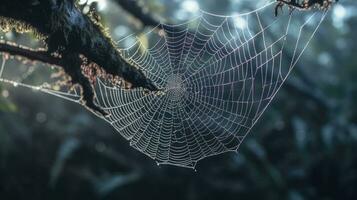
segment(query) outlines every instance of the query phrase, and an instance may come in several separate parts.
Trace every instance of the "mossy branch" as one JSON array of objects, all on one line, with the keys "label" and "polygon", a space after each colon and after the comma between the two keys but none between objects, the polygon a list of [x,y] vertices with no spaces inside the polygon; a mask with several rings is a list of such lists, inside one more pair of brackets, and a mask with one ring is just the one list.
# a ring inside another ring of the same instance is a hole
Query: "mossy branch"
[{"label": "mossy branch", "polygon": [[[91,83],[82,73],[81,67],[87,63],[95,63],[107,73],[114,76],[118,76],[131,83],[132,87],[142,87],[151,90],[157,90],[154,84],[145,76],[143,72],[123,59],[120,53],[115,47],[110,37],[106,33],[101,25],[93,20],[88,16],[84,14],[77,8],[75,0],[31,0],[27,1],[19,0],[3,0],[0,6],[0,16],[4,19],[0,25],[3,30],[9,25],[16,29],[22,29],[31,30],[44,39],[47,46],[47,51],[37,51],[8,44],[4,42],[0,43],[0,51],[34,60],[57,65],[63,68],[66,73],[71,77],[72,83],[81,85],[82,89],[82,97],[84,105],[93,111],[103,114],[106,113],[93,103],[94,93]],[[59,55],[57,58],[51,55],[55,53]],[[86,62],[80,57],[82,56],[86,57]]]},{"label": "mossy branch", "polygon": [[25,58],[32,61],[38,61],[44,63],[48,63],[46,64],[61,66],[61,59],[51,55],[45,50],[35,50],[27,47],[21,46],[4,41],[0,41],[0,52],[5,52],[11,55],[24,57]]}]

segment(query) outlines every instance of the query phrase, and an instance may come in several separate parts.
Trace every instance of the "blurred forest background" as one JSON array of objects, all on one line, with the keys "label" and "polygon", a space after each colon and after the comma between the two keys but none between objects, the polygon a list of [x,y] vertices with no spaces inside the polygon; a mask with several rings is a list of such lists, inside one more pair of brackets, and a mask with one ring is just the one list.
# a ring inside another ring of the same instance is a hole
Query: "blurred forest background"
[{"label": "blurred forest background", "polygon": [[[0,199],[127,199],[187,199],[192,200],[225,199],[260,199],[287,199],[291,200],[314,199],[357,199],[357,105],[357,39],[357,2],[353,0],[341,0],[339,4],[335,5],[310,45],[309,50],[295,68],[286,85],[282,87],[276,98],[241,146],[238,154],[229,153],[205,159],[198,164],[197,171],[169,166],[157,166],[154,161],[130,147],[127,141],[109,125],[78,105],[55,97],[23,88],[0,84]],[[245,7],[262,6],[255,1],[249,0],[147,0],[138,2],[149,13],[159,19],[174,23],[189,19],[201,9],[211,12],[228,15],[233,14]],[[79,0],[84,12],[88,12],[88,5],[94,2],[104,23],[114,39],[120,39],[133,33],[139,36],[152,27],[142,25],[129,14],[123,11],[114,0]],[[1,33],[1,37],[8,37],[20,43],[23,38],[14,33]]]}]

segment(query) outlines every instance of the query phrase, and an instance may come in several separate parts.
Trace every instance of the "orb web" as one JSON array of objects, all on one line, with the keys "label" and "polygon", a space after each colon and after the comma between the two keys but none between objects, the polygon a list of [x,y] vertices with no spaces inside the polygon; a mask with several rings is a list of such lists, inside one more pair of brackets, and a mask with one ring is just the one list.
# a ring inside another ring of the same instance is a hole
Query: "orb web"
[{"label": "orb web", "polygon": [[[198,161],[207,157],[231,151],[237,151],[241,143],[268,106],[302,55],[327,13],[320,11],[286,13],[278,17],[273,17],[274,1],[258,9],[247,13],[230,16],[223,16],[201,11],[200,15],[189,21],[176,25],[160,24],[145,35],[149,42],[143,42],[139,38],[127,47],[120,50],[125,59],[139,67],[162,91],[145,93],[142,89],[125,90],[109,83],[105,80],[99,78],[95,87],[97,104],[110,114],[105,120],[113,126],[125,139],[129,140],[132,147],[155,159],[158,164],[167,164],[194,168]],[[0,81],[27,87],[51,94],[78,103],[80,99],[78,88],[73,90],[66,88],[54,89],[50,83],[35,85],[11,79],[5,75],[5,55],[2,60]],[[124,43],[128,43],[127,38],[118,42],[119,47]]]}]

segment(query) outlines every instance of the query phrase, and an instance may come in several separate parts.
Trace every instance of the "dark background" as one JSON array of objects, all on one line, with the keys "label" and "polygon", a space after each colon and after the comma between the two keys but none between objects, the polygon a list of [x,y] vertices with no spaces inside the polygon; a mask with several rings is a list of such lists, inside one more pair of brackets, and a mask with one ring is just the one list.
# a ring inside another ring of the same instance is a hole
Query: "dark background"
[{"label": "dark background", "polygon": [[[205,159],[198,164],[196,171],[172,166],[157,166],[155,162],[132,148],[111,126],[76,104],[45,94],[19,87],[15,88],[4,84],[0,84],[0,199],[205,199],[288,199],[292,200],[309,199],[355,199],[357,195],[357,105],[357,83],[356,79],[357,73],[357,3],[353,0],[342,0],[331,11],[305,54],[296,67],[287,84],[282,88],[269,108],[242,144],[238,154],[229,153]],[[208,11],[228,15],[233,14],[242,7],[251,7],[257,1],[222,0],[202,0],[197,2],[193,0],[151,0],[142,2],[150,13],[155,13],[156,17],[174,22],[183,21],[195,15],[199,7]],[[114,3],[107,0],[98,2],[98,8],[104,24],[108,27],[113,37],[119,39],[133,33],[139,35],[150,27],[142,27]],[[9,37],[20,43],[25,39],[15,33],[1,33],[5,37]],[[11,62],[7,65],[17,65]]]}]

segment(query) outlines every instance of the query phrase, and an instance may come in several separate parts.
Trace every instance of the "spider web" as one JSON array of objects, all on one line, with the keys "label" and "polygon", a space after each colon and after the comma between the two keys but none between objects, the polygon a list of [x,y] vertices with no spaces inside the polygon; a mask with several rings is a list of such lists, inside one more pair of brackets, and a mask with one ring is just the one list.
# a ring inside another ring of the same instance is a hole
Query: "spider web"
[{"label": "spider web", "polygon": [[[216,15],[201,10],[200,15],[189,21],[176,25],[160,24],[145,35],[149,41],[144,42],[138,38],[128,48],[120,49],[126,59],[140,68],[163,92],[146,94],[142,89],[125,90],[99,78],[96,85],[96,103],[111,115],[107,118],[101,117],[109,123],[124,137],[130,141],[130,145],[155,160],[159,164],[168,164],[194,168],[198,161],[207,157],[231,151],[236,152],[244,139],[268,106],[304,52],[327,13],[318,11],[285,13],[278,17],[273,17],[274,1],[248,13],[231,16]],[[7,58],[4,53],[0,66],[0,81],[37,90],[75,102],[80,103],[79,90],[56,86],[52,79],[43,80],[44,84],[25,83],[26,81],[11,79],[11,71],[5,65]],[[124,46],[132,36],[128,37],[118,42],[118,46]]]}]

